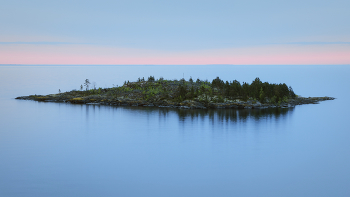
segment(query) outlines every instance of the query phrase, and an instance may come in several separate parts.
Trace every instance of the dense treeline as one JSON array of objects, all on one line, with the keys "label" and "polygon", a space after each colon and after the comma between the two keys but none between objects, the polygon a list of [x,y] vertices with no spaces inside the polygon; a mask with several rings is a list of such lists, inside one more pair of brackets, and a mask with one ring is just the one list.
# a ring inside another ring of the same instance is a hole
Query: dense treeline
[{"label": "dense treeline", "polygon": [[257,77],[251,84],[244,82],[242,84],[236,80],[225,82],[218,77],[210,82],[207,80],[203,81],[198,78],[195,82],[191,77],[187,82],[185,79],[175,80],[155,79],[154,76],[149,76],[147,80],[143,77],[134,82],[125,81],[123,86],[105,89],[97,88],[89,90],[89,79],[85,80],[86,91],[83,91],[83,85],[81,85],[79,94],[87,96],[88,95],[100,95],[105,93],[111,97],[125,97],[138,100],[154,101],[155,100],[168,100],[176,102],[181,102],[185,100],[194,100],[205,103],[214,102],[221,103],[225,102],[225,99],[232,100],[238,99],[246,101],[252,99],[265,103],[278,103],[285,102],[296,97],[294,91],[284,83],[276,84],[271,84],[267,82],[263,82]]},{"label": "dense treeline", "polygon": [[218,100],[223,100],[223,98],[235,99],[238,98],[245,100],[251,98],[257,100],[264,103],[267,102],[275,103],[280,102],[285,102],[291,98],[295,98],[296,96],[292,88],[284,83],[276,84],[271,84],[267,82],[263,82],[257,77],[251,84],[244,82],[242,84],[236,80],[230,82],[228,81],[225,82],[218,77],[211,82],[211,83],[207,81],[205,82],[198,80],[194,83],[196,84],[200,83],[200,86],[194,84],[191,78],[188,83],[183,80],[183,83],[178,86],[177,96],[181,98],[181,100],[186,99],[192,99],[197,96],[204,94],[211,96],[211,97],[216,96]]},{"label": "dense treeline", "polygon": [[238,81],[234,80],[233,82],[223,81],[218,77],[213,80],[211,84],[213,88],[217,88],[222,95],[229,97],[240,97],[246,98],[251,97],[255,99],[259,100],[264,103],[266,99],[272,100],[276,102],[280,101],[284,99],[293,98],[296,96],[293,90],[290,86],[288,87],[285,83],[275,84],[271,84],[267,82],[262,82],[258,77],[250,84],[244,82],[242,85]]}]

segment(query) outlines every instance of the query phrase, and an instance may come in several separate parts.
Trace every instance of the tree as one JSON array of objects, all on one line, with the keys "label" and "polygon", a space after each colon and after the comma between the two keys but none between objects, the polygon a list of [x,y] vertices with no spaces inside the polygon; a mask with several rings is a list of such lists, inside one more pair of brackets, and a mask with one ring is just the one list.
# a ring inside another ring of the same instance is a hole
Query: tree
[{"label": "tree", "polygon": [[250,86],[248,83],[244,82],[243,81],[242,90],[242,95],[244,100],[247,100],[249,96],[249,92]]},{"label": "tree", "polygon": [[289,86],[289,96],[294,99],[296,96],[291,86]]},{"label": "tree", "polygon": [[254,98],[259,98],[260,91],[262,84],[261,80],[257,77],[250,85],[250,96],[252,96]]},{"label": "tree", "polygon": [[231,85],[231,90],[232,88],[231,92],[230,90],[231,96],[238,97],[236,96],[241,96],[243,93],[242,87],[239,81],[235,80],[234,80]]},{"label": "tree", "polygon": [[84,85],[85,87],[86,85],[86,90],[88,90],[90,82],[89,83],[89,79],[86,79]]},{"label": "tree", "polygon": [[83,89],[83,85],[81,85],[80,88],[81,92]]},{"label": "tree", "polygon": [[155,80],[154,76],[149,76],[148,79],[149,82],[154,82]]},{"label": "tree", "polygon": [[230,84],[227,80],[224,87],[226,88],[224,88],[225,90],[225,94],[224,95],[229,97],[230,95],[231,97],[230,91],[231,93],[230,88]]},{"label": "tree", "polygon": [[181,84],[178,86],[177,93],[177,94],[181,101],[183,100],[181,99],[185,99],[186,95],[188,91],[187,92],[187,88],[186,84]]},{"label": "tree", "polygon": [[265,100],[265,95],[262,87],[261,86],[259,98],[260,102],[264,102]]},{"label": "tree", "polygon": [[[195,94],[195,91],[193,86],[191,86],[189,96],[190,99],[193,99]],[[188,94],[189,93],[185,94],[188,95]]]},{"label": "tree", "polygon": [[191,76],[190,77],[189,81],[192,85],[193,81],[193,80]]},{"label": "tree", "polygon": [[212,83],[212,87],[215,88],[222,89],[224,85],[224,82],[218,77],[214,79],[213,79]]}]

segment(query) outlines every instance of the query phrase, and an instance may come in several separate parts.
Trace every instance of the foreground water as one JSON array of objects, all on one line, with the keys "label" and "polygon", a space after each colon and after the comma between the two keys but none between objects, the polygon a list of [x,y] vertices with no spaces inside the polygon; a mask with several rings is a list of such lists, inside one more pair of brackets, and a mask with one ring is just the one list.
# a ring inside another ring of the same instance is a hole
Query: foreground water
[{"label": "foreground water", "polygon": [[[350,70],[350,66],[219,66],[0,66],[0,196],[200,196],[350,196],[350,172],[350,143],[349,105],[347,101],[350,96],[348,89]],[[146,77],[150,75],[172,79],[189,78],[212,79],[218,76],[224,80],[235,80],[250,82],[256,77],[272,83],[284,82],[292,86],[295,92],[303,96],[332,96],[338,99],[315,105],[305,105],[287,109],[253,110],[182,110],[158,108],[94,106],[57,103],[43,103],[31,101],[21,101],[13,99],[18,96],[33,94],[47,94],[76,89],[88,78],[99,87],[109,87],[122,84],[124,80],[135,80],[139,77]]]}]

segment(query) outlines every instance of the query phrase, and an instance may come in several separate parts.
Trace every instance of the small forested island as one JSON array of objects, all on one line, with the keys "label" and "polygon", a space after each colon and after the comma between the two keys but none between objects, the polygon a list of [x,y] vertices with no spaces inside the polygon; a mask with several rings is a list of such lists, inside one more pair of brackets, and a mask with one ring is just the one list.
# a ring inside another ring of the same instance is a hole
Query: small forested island
[{"label": "small forested island", "polygon": [[240,109],[247,108],[268,108],[277,107],[284,108],[304,104],[316,104],[320,101],[335,99],[331,97],[302,97],[295,94],[292,88],[284,83],[276,84],[271,84],[267,82],[262,82],[258,77],[250,84],[245,82],[242,84],[236,80],[229,82],[225,82],[218,77],[210,82],[207,80],[203,81],[198,78],[195,82],[191,77],[187,82],[185,79],[177,80],[167,80],[160,78],[156,80],[153,75],[146,80],[140,77],[136,82],[125,81],[123,85],[110,88],[98,88],[94,87],[89,90],[90,81],[86,79],[84,85],[80,85],[80,90],[74,90],[66,92],[54,94],[44,95],[34,95],[17,97],[16,99],[40,101],[43,102],[63,102],[75,104],[92,104],[103,105],[126,106],[152,106],[191,109],[222,108],[236,108]]}]

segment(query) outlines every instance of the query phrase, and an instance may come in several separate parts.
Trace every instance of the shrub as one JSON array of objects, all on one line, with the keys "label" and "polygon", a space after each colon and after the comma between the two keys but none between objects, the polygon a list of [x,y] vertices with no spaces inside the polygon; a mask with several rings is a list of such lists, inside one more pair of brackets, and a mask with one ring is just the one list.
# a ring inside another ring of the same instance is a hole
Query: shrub
[{"label": "shrub", "polygon": [[224,101],[223,97],[220,95],[219,95],[217,99],[217,100],[219,103],[223,103]]},{"label": "shrub", "polygon": [[288,101],[288,97],[286,96],[284,96],[282,100],[282,102],[283,102],[287,103]]},{"label": "shrub", "polygon": [[270,103],[275,104],[277,100],[277,97],[275,96],[273,96],[270,101]]}]

